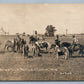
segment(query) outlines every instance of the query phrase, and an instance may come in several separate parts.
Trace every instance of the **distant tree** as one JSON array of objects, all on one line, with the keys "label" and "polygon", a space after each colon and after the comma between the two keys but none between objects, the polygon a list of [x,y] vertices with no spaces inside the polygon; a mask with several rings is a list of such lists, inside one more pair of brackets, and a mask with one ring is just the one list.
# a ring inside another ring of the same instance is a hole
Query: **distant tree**
[{"label": "distant tree", "polygon": [[46,35],[50,36],[48,37],[53,37],[56,30],[54,26],[52,25],[48,25],[46,28],[45,36]]}]

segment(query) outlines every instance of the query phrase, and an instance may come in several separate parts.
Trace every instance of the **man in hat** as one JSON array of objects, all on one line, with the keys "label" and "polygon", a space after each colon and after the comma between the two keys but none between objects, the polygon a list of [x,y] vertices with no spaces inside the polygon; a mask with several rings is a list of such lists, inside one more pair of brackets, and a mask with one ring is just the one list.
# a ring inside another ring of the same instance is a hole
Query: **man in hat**
[{"label": "man in hat", "polygon": [[24,44],[24,57],[28,57],[29,50],[29,46],[26,44]]},{"label": "man in hat", "polygon": [[73,44],[72,42],[73,46],[73,50],[75,50],[76,45],[77,47],[78,41],[75,35],[73,35]]},{"label": "man in hat", "polygon": [[55,44],[60,47],[60,44],[59,35],[55,36],[58,38],[55,40]]}]

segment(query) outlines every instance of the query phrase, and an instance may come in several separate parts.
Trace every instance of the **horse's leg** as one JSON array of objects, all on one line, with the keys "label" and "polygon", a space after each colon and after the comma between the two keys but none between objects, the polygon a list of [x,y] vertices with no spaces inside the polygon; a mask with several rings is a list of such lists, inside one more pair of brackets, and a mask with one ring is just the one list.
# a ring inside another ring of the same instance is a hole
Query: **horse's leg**
[{"label": "horse's leg", "polygon": [[47,51],[47,46],[46,48],[46,53]]},{"label": "horse's leg", "polygon": [[7,45],[5,45],[4,50],[6,49]]},{"label": "horse's leg", "polygon": [[17,45],[17,53],[18,51],[18,43]]},{"label": "horse's leg", "polygon": [[13,45],[12,47],[12,51],[14,52],[15,51],[15,47]]},{"label": "horse's leg", "polygon": [[20,46],[19,44],[17,48],[19,49],[17,50],[19,53],[20,49]]},{"label": "horse's leg", "polygon": [[58,47],[55,51],[55,53],[54,53],[57,59],[59,58],[58,51]]},{"label": "horse's leg", "polygon": [[24,59],[26,56],[26,51],[24,47]]},{"label": "horse's leg", "polygon": [[65,61],[67,58],[67,53],[65,53]]},{"label": "horse's leg", "polygon": [[83,55],[83,49],[82,51],[82,57]]},{"label": "horse's leg", "polygon": [[29,44],[31,44],[31,40],[30,39]]},{"label": "horse's leg", "polygon": [[17,45],[17,51],[18,53],[19,48]]},{"label": "horse's leg", "polygon": [[58,57],[58,53],[56,53],[56,57],[58,60],[59,55]]},{"label": "horse's leg", "polygon": [[9,46],[7,46],[7,51],[9,51],[8,48],[9,50]]},{"label": "horse's leg", "polygon": [[82,52],[82,56],[83,58],[83,54]]},{"label": "horse's leg", "polygon": [[69,57],[72,57],[72,52],[69,52]]},{"label": "horse's leg", "polygon": [[24,49],[23,51],[24,47],[25,46],[21,47],[21,56],[24,52]]}]

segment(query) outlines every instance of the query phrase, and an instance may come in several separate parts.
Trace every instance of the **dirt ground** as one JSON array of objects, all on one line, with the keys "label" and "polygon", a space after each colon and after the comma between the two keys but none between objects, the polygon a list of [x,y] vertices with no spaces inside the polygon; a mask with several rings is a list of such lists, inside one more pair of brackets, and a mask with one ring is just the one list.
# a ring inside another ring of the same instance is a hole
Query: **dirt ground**
[{"label": "dirt ground", "polygon": [[[29,52],[30,58],[24,58],[24,56],[19,53],[11,52],[4,52],[3,47],[4,49],[4,45],[6,41],[7,40],[11,40],[15,37],[13,36],[0,36],[0,43],[1,41],[0,50],[0,80],[13,81],[26,81],[31,80],[29,81],[36,80],[34,81],[40,80],[38,81],[46,80],[50,81],[50,80],[54,81],[53,80],[57,81],[58,80],[70,80],[68,81],[77,80],[84,80],[84,57],[83,57],[76,52],[73,54],[73,57],[71,57],[67,60],[64,59],[64,56],[60,56],[58,60],[56,58],[53,54],[51,56],[49,53],[45,54],[43,53],[41,57],[36,56],[32,56],[32,52],[30,49],[30,54]],[[62,42],[63,41],[72,42],[72,37],[70,36],[66,36],[68,37],[62,37],[60,38]],[[77,37],[80,43],[84,45],[84,36],[78,35]],[[51,43],[54,43],[55,37],[49,37],[51,38],[46,38],[47,41]],[[24,37],[27,41],[28,43],[28,37]],[[30,47],[31,50],[31,45],[29,45]]]}]

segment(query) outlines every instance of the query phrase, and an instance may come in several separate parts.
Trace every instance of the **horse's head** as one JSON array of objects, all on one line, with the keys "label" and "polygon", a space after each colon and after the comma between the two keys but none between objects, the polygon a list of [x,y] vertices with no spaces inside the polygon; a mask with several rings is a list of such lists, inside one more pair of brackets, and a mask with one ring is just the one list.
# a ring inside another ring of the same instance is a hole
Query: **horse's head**
[{"label": "horse's head", "polygon": [[56,44],[51,44],[50,49],[52,49],[56,47]]}]

